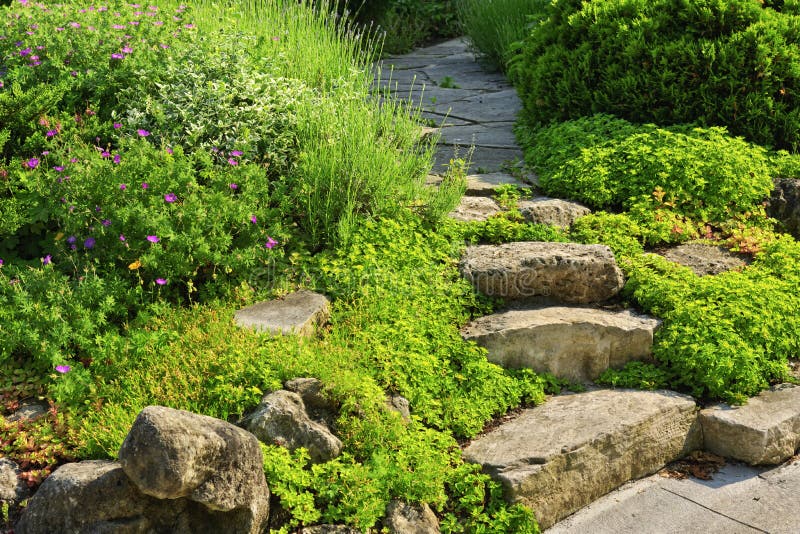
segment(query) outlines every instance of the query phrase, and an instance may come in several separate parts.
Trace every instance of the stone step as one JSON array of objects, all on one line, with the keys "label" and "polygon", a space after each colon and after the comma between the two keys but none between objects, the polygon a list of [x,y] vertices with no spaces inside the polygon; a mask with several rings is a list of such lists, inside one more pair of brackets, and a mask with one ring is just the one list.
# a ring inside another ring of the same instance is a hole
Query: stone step
[{"label": "stone step", "polygon": [[453,219],[465,222],[484,221],[497,214],[501,213],[502,209],[493,199],[482,196],[465,196],[461,198],[459,205],[447,216]]},{"label": "stone step", "polygon": [[301,290],[286,295],[283,298],[260,302],[236,311],[234,315],[234,319],[237,325],[276,335],[286,335],[295,334],[301,336],[308,336],[312,335],[316,327],[323,325],[327,322],[330,315],[328,299],[323,295],[308,290]]},{"label": "stone step", "polygon": [[533,223],[550,225],[562,228],[566,228],[570,226],[579,218],[590,214],[591,210],[587,207],[576,202],[546,197],[539,197],[531,200],[523,200],[518,202],[518,207],[521,213],[526,220]]},{"label": "stone step", "polygon": [[736,254],[723,247],[697,243],[688,243],[667,249],[659,253],[668,260],[690,268],[699,276],[714,275],[733,269],[741,269],[749,263],[745,255]]},{"label": "stone step", "polygon": [[750,399],[744,406],[732,406],[720,404],[702,410],[699,418],[703,431],[705,449],[716,454],[748,463],[752,465],[777,465],[793,456],[800,447],[800,388],[791,384],[783,384]]},{"label": "stone step", "polygon": [[549,372],[558,377],[577,382],[591,382],[608,368],[619,368],[631,361],[652,361],[653,334],[661,321],[627,311],[613,311],[591,308],[553,306],[533,309],[510,310],[480,318],[462,328],[462,337],[488,349],[488,360],[510,368],[530,368],[538,372]]},{"label": "stone step", "polygon": [[539,296],[549,297],[565,303],[580,304],[599,302],[612,298],[621,290],[624,284],[624,278],[609,247],[602,245],[587,245],[572,243],[530,242],[515,242],[498,245],[481,245],[468,247],[461,259],[459,267],[463,276],[485,295],[515,299],[521,299]]},{"label": "stone step", "polygon": [[540,527],[544,529],[626,482],[655,472],[667,464],[700,447],[702,438],[697,421],[697,410],[694,400],[690,397],[667,391],[599,390],[585,393],[553,397],[540,406],[522,411],[521,415],[471,442],[463,452],[465,460],[480,464],[487,473],[503,485],[506,497],[510,502],[523,504],[534,511]]}]

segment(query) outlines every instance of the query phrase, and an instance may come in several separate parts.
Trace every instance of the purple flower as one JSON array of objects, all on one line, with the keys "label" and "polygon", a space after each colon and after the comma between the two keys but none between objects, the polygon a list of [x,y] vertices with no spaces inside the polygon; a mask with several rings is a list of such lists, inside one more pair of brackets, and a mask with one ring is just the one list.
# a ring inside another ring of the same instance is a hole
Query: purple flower
[{"label": "purple flower", "polygon": [[108,219],[103,219],[101,222],[101,224],[105,227],[107,227],[111,225],[111,221]]},{"label": "purple flower", "polygon": [[56,371],[62,374],[64,374],[68,373],[71,369],[72,368],[68,365],[59,365],[55,367]]},{"label": "purple flower", "polygon": [[255,215],[251,215],[249,220],[252,224],[256,224],[257,222],[257,217]]},{"label": "purple flower", "polygon": [[167,280],[162,278],[158,278],[154,281],[159,285],[165,285],[167,284]]},{"label": "purple flower", "polygon": [[157,243],[161,240],[155,235],[148,235],[146,238],[149,242],[153,243]]},{"label": "purple flower", "polygon": [[231,158],[229,158],[228,161],[229,165],[235,166],[239,164],[238,163],[235,159]]},{"label": "purple flower", "polygon": [[4,260],[2,259],[0,259],[0,267],[3,266],[4,262]]},{"label": "purple flower", "polygon": [[49,130],[46,132],[46,136],[49,137],[53,137],[58,134],[58,131],[56,130]]},{"label": "purple flower", "polygon": [[123,183],[119,185],[119,189],[122,191],[125,191],[127,189],[127,185]]},{"label": "purple flower", "polygon": [[95,212],[99,213],[100,212],[102,211],[102,208],[99,206],[95,206]]},{"label": "purple flower", "polygon": [[125,236],[122,234],[119,235],[119,239],[121,242],[125,242],[126,240]]},{"label": "purple flower", "polygon": [[167,153],[171,155],[175,154],[174,153],[173,149],[169,147],[167,147],[166,150]]},{"label": "purple flower", "polygon": [[243,152],[238,150],[235,150],[230,152],[230,155],[236,157],[243,155]]},{"label": "purple flower", "polygon": [[52,168],[58,172],[62,172],[64,171],[64,167],[62,166],[55,166]]},{"label": "purple flower", "polygon": [[71,244],[75,244],[77,239],[76,240],[76,236],[72,235],[66,239],[66,240],[67,243]]},{"label": "purple flower", "polygon": [[115,154],[113,158],[113,163],[115,164],[119,164],[121,160],[121,156],[119,154]]},{"label": "purple flower", "polygon": [[44,156],[49,154],[50,152],[46,150],[45,151],[41,151],[43,152],[40,154]]},{"label": "purple flower", "polygon": [[144,129],[138,129],[137,131],[138,135],[142,137],[146,137],[150,135],[150,132]]},{"label": "purple flower", "polygon": [[268,249],[271,249],[279,243],[272,238],[268,236],[268,239],[264,246]]},{"label": "purple flower", "polygon": [[92,237],[88,237],[84,242],[84,247],[87,249],[91,249],[95,246],[96,240]]},{"label": "purple flower", "polygon": [[116,24],[111,27],[114,29],[125,29],[126,27],[127,26]]},{"label": "purple flower", "polygon": [[31,158],[24,164],[30,169],[34,169],[38,166],[40,161],[36,158]]},{"label": "purple flower", "polygon": [[144,181],[141,185],[142,189],[146,189],[145,190],[149,188],[149,184],[145,182]]},{"label": "purple flower", "polygon": [[103,150],[101,153],[101,157],[106,158],[110,157],[112,155],[107,150]]},{"label": "purple flower", "polygon": [[112,59],[124,59],[124,55],[120,53],[112,53],[111,56]]},{"label": "purple flower", "polygon": [[52,258],[51,255],[48,254],[42,258],[41,259],[43,265],[47,265],[51,263]]},{"label": "purple flower", "polygon": [[127,54],[129,54],[133,52],[133,49],[127,45],[121,49],[121,52]]},{"label": "purple flower", "polygon": [[169,203],[173,203],[177,200],[177,196],[173,193],[169,193],[164,195],[164,198],[165,202]]},{"label": "purple flower", "polygon": [[31,53],[31,48],[26,48],[24,49],[19,51],[19,55],[24,57]]},{"label": "purple flower", "polygon": [[121,123],[114,123],[113,126],[114,129],[118,129],[122,127]]},{"label": "purple flower", "polygon": [[238,188],[238,185],[235,183],[230,183],[229,185],[230,189],[235,190],[239,189]]}]

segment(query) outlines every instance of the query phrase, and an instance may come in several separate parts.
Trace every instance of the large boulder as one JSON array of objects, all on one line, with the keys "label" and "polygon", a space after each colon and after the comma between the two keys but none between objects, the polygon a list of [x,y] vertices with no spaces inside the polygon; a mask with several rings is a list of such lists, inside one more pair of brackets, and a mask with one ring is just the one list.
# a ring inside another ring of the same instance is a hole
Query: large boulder
[{"label": "large boulder", "polygon": [[702,439],[697,423],[696,404],[690,397],[667,391],[596,390],[591,392],[553,397],[540,406],[525,410],[516,418],[504,423],[473,441],[464,451],[465,460],[482,465],[485,472],[503,484],[507,500],[527,506],[534,511],[540,526],[544,529],[626,482],[655,472],[668,463],[700,447]]},{"label": "large boulder", "polygon": [[26,482],[18,476],[21,474],[18,464],[6,458],[0,458],[0,506],[6,506],[9,514],[9,518],[13,521],[17,519],[18,508],[20,503],[29,496],[30,491]]},{"label": "large boulder", "polygon": [[295,378],[285,382],[284,386],[285,390],[296,393],[301,397],[307,413],[312,420],[323,424],[329,428],[334,428],[339,406],[336,402],[327,395],[324,390],[324,385],[319,379],[310,377]]},{"label": "large boulder", "polygon": [[263,459],[260,446],[255,436],[232,424],[206,416],[160,406],[149,406],[139,413],[119,452],[119,459],[123,470],[142,493],[160,499],[175,499],[184,498],[201,504],[210,510],[226,512],[227,522],[232,532],[258,533],[267,522],[269,511],[269,491],[263,471]]},{"label": "large boulder", "polygon": [[236,311],[234,315],[234,319],[237,325],[276,335],[286,335],[295,334],[301,336],[309,336],[313,334],[316,328],[325,324],[330,317],[329,302],[325,296],[317,293],[305,290],[301,290],[289,294],[279,299],[260,302]]},{"label": "large boulder", "polygon": [[576,304],[598,302],[613,298],[624,286],[624,277],[617,265],[610,249],[603,245],[587,245],[572,243],[532,242],[515,242],[499,245],[481,245],[468,247],[460,262],[460,271],[478,290],[486,295],[514,299],[542,296],[568,303]]},{"label": "large boulder", "polygon": [[231,520],[231,513],[213,511],[202,505],[185,498],[162,500],[141,493],[124,472],[119,462],[97,460],[63,465],[45,480],[28,504],[15,528],[17,534],[89,533],[96,534],[148,534],[156,532],[168,532],[172,534],[216,534],[220,532],[261,532],[254,530],[240,530],[241,523]]},{"label": "large boulder", "polygon": [[774,188],[767,208],[767,212],[769,216],[776,219],[782,223],[787,232],[791,233],[796,238],[800,238],[800,179],[790,178],[780,178],[774,181]]},{"label": "large boulder", "polygon": [[463,337],[487,348],[489,360],[509,368],[530,368],[538,372],[549,372],[559,377],[578,382],[594,381],[607,368],[620,368],[630,361],[652,361],[653,334],[660,321],[628,311],[614,311],[592,308],[553,306],[541,308],[511,310],[479,318],[462,328]]},{"label": "large boulder", "polygon": [[393,500],[388,504],[383,522],[384,526],[388,529],[390,534],[439,534],[440,530],[438,520],[436,516],[429,506],[425,504],[413,504],[397,500]]},{"label": "large boulder", "polygon": [[256,410],[242,421],[243,426],[265,443],[283,446],[292,450],[302,447],[307,449],[312,460],[317,463],[329,461],[340,454],[342,449],[342,442],[323,425],[312,420],[307,414],[302,398],[296,393],[280,389],[263,397]]},{"label": "large boulder", "polygon": [[792,457],[800,447],[800,387],[783,384],[752,398],[743,406],[716,405],[701,411],[699,419],[703,428],[704,444],[705,449],[719,455],[756,465],[766,465],[779,464]]}]

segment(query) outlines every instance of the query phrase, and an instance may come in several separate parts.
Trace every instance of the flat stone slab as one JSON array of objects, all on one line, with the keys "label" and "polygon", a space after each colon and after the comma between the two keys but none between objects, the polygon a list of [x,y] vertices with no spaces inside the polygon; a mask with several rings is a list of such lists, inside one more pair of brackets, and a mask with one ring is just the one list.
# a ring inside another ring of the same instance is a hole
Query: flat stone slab
[{"label": "flat stone slab", "polygon": [[624,277],[616,263],[612,252],[607,246],[570,243],[528,242],[515,242],[498,245],[481,245],[468,247],[461,259],[460,268],[462,275],[474,285],[478,291],[490,296],[518,299],[540,296],[550,297],[564,303],[579,304],[598,302],[613,298],[624,286]]},{"label": "flat stone slab", "polygon": [[521,213],[529,222],[567,228],[573,224],[579,218],[592,213],[589,208],[576,202],[546,197],[539,197],[531,200],[523,200],[518,202],[518,207]]},{"label": "flat stone slab", "polygon": [[754,465],[771,465],[778,464],[793,456],[800,446],[800,387],[789,384],[783,384],[750,399],[746,405],[733,407],[725,404],[720,404],[703,410],[699,418],[703,428],[705,449],[719,455],[735,459]]},{"label": "flat stone slab", "polygon": [[524,310],[511,310],[479,318],[462,328],[462,337],[488,349],[488,360],[510,368],[529,368],[539,372],[549,372],[558,377],[577,382],[593,381],[608,368],[619,368],[631,361],[652,361],[653,334],[661,321],[627,311],[616,312],[602,309],[555,306]]},{"label": "flat stone slab", "polygon": [[502,211],[499,205],[493,199],[486,197],[481,197],[463,196],[458,206],[448,216],[453,219],[466,222],[477,221],[485,221],[490,217]]},{"label": "flat stone slab", "polygon": [[[480,174],[501,172],[509,165],[515,165],[523,160],[523,151],[518,148],[498,148],[475,146],[471,156],[471,164],[468,171]],[[440,145],[435,153],[433,172],[438,173],[444,173],[451,159],[458,157],[466,159],[469,151],[469,146],[453,145]]]},{"label": "flat stone slab", "polygon": [[[450,104],[442,103],[436,104],[431,111],[449,114],[456,117],[475,122],[485,123],[494,122],[511,122],[515,121],[518,113],[521,109],[521,104],[514,88],[507,89],[484,93],[479,93],[474,96],[455,101]],[[465,89],[471,88],[461,85]]]},{"label": "flat stone slab", "polygon": [[513,131],[513,122],[498,122],[496,123],[480,124],[474,125],[450,126],[442,129],[442,137],[440,142],[444,144],[471,145],[479,145],[485,147],[509,148],[513,149],[518,147]]},{"label": "flat stone slab", "polygon": [[323,295],[305,290],[301,290],[287,295],[283,298],[269,301],[260,302],[237,311],[234,315],[235,322],[238,326],[253,328],[260,332],[267,332],[271,334],[309,336],[313,334],[315,328],[326,323],[330,315],[328,299]]},{"label": "flat stone slab", "polygon": [[699,276],[719,274],[726,271],[743,267],[748,264],[744,257],[736,254],[723,247],[693,243],[688,243],[666,250],[661,254],[668,260],[690,268]]},{"label": "flat stone slab", "polygon": [[466,176],[467,186],[466,194],[474,196],[484,196],[491,197],[499,186],[512,185],[524,191],[529,190],[532,186],[523,182],[511,175],[503,172],[492,173],[474,174]]},{"label": "flat stone slab", "polygon": [[796,462],[769,470],[738,464],[726,464],[709,481],[694,478],[676,479],[655,475],[631,482],[604,496],[548,529],[544,534],[570,534],[581,533],[604,534],[681,533],[689,534],[730,533],[742,534],[773,533],[795,533],[800,519],[800,464]]},{"label": "flat stone slab", "polygon": [[465,460],[482,465],[484,471],[502,484],[507,498],[512,503],[520,503],[532,509],[541,528],[546,528],[626,482],[655,472],[668,463],[683,456],[700,445],[701,437],[696,420],[696,405],[691,397],[667,391],[598,390],[586,393],[553,397],[540,406],[523,411],[521,415],[473,441],[464,451]]}]

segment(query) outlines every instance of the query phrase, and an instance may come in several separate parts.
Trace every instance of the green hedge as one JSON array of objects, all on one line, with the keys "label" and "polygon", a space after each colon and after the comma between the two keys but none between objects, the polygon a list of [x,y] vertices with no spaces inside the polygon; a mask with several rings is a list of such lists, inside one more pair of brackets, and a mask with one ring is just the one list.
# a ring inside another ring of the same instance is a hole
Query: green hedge
[{"label": "green hedge", "polygon": [[800,143],[800,21],[792,4],[781,13],[755,0],[700,0],[689,2],[678,0],[558,0],[549,6],[549,18],[534,28],[510,69],[523,101],[525,122],[536,124],[605,112],[636,122],[654,122],[660,125],[694,122],[704,125],[726,126],[731,133],[761,144],[796,151]]}]

